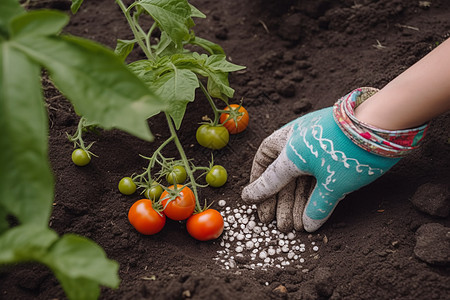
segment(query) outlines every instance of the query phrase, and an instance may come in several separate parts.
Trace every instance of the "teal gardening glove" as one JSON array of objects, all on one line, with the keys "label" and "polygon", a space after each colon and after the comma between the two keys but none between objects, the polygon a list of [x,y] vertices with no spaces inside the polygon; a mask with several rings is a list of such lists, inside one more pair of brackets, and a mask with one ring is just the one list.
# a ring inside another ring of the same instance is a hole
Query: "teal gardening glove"
[{"label": "teal gardening glove", "polygon": [[[356,135],[356,139],[347,133],[350,131],[342,127],[340,113],[347,108],[349,103],[357,105],[378,91],[372,88],[360,88],[343,97],[334,106],[310,113],[291,122],[275,132],[263,141],[255,156],[250,177],[250,184],[243,189],[242,198],[244,202],[257,204],[260,221],[267,223],[276,218],[278,228],[284,232],[304,229],[309,232],[313,232],[320,228],[330,216],[338,203],[346,195],[376,180],[400,160],[398,156],[416,147],[406,147],[392,143],[393,139],[385,140],[383,134],[393,132],[381,131],[381,137],[365,127]],[[414,145],[424,136],[425,127],[415,137]],[[396,131],[393,136],[395,140],[410,130]],[[311,193],[310,189],[314,177],[316,182]]]}]

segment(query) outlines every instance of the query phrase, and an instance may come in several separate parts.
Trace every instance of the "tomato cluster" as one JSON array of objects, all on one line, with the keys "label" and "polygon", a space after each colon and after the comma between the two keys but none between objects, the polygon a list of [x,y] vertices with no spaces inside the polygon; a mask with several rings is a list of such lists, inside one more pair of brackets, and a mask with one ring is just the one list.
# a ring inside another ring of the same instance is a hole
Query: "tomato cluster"
[{"label": "tomato cluster", "polygon": [[[128,216],[131,225],[139,232],[146,235],[152,235],[161,231],[165,224],[167,218],[177,221],[186,221],[186,228],[189,234],[194,238],[201,241],[216,239],[223,233],[224,221],[222,215],[216,210],[209,208],[194,213],[197,202],[193,191],[187,186],[182,184],[187,180],[186,168],[176,162],[171,162],[169,166],[163,166],[164,171],[160,173],[160,177],[165,176],[166,181],[171,185],[167,188],[162,186],[155,181],[143,191],[146,198],[139,200],[132,205],[129,211]],[[219,119],[221,124],[203,124],[197,129],[196,138],[199,144],[204,147],[215,150],[221,149],[227,145],[231,134],[238,134],[245,130],[249,122],[248,111],[240,105],[232,104],[225,108]],[[212,187],[221,187],[226,183],[228,176],[226,169],[220,165],[213,165],[212,161],[210,166],[207,170],[205,178],[208,185]],[[136,183],[142,188],[142,182],[135,182],[129,177],[125,177],[120,180],[118,187],[121,194],[130,195],[136,191]],[[149,181],[145,181],[146,186]]]},{"label": "tomato cluster", "polygon": [[190,188],[182,185],[177,185],[177,187],[171,186],[161,194],[161,201],[159,202],[148,199],[142,199],[135,202],[131,207],[128,214],[129,223],[139,232],[146,235],[152,235],[161,231],[166,222],[166,217],[178,221],[187,220],[186,227],[189,234],[194,238],[201,241],[205,241],[218,238],[223,233],[224,223],[223,218],[217,210],[211,209],[207,209],[199,213],[194,214],[195,205],[196,203],[194,194]]}]

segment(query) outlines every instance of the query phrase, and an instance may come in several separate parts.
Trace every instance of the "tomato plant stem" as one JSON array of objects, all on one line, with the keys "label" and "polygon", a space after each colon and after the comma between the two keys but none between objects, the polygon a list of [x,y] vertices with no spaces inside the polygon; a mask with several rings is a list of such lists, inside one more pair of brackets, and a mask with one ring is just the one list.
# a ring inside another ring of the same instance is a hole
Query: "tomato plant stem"
[{"label": "tomato plant stem", "polygon": [[141,48],[147,57],[148,59],[153,60],[155,59],[153,54],[150,49],[150,48],[145,47],[147,46],[142,42],[142,37],[141,39],[142,34],[140,34],[137,28],[136,23],[129,13],[129,9],[135,6],[133,6],[133,5],[128,8],[126,8],[126,7],[122,1],[123,0],[116,0],[116,2],[119,6],[124,14],[129,24],[137,43],[138,43]]},{"label": "tomato plant stem", "polygon": [[219,118],[219,113],[217,108],[213,100],[209,94],[207,90],[201,81],[199,79],[199,84],[202,90],[211,106],[213,110],[214,116],[214,121],[213,126],[215,126],[218,124]]},{"label": "tomato plant stem", "polygon": [[174,138],[174,142],[180,155],[182,161],[186,170],[187,175],[188,175],[192,185],[192,189],[195,197],[196,205],[196,209],[197,211],[201,211],[201,207],[199,201],[196,182],[190,165],[186,155],[180,141],[179,140],[175,129],[170,116],[166,111],[165,113],[168,125],[170,130],[171,136],[172,137]]}]

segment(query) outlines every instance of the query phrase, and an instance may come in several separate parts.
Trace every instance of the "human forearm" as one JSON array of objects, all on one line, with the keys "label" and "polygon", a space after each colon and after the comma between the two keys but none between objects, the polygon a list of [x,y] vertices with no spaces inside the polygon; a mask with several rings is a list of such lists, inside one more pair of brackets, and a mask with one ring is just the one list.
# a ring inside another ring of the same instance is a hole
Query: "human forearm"
[{"label": "human forearm", "polygon": [[450,39],[443,43],[411,67],[397,77],[377,93],[357,107],[355,111],[355,116],[361,121],[382,129],[392,130],[405,129],[422,125],[431,119],[449,110],[450,110]]}]

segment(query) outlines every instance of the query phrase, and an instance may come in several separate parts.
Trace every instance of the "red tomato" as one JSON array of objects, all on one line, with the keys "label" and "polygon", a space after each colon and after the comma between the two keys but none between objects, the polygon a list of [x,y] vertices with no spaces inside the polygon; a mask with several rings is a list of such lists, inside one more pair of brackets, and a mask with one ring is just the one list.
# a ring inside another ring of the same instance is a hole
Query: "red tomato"
[{"label": "red tomato", "polygon": [[216,210],[212,209],[208,209],[200,213],[192,215],[187,221],[186,225],[188,233],[193,237],[198,240],[202,241],[206,241],[218,238],[222,234],[224,226],[224,221],[222,215]]},{"label": "red tomato", "polygon": [[139,232],[146,235],[150,235],[155,234],[162,230],[164,226],[166,221],[166,217],[163,213],[159,213],[153,209],[152,201],[148,199],[142,199],[135,202],[131,207],[128,213],[128,218],[132,226]]},{"label": "red tomato", "polygon": [[[167,204],[170,198],[169,192],[165,191],[161,195],[160,199],[162,199],[161,203],[164,208],[165,206],[164,212],[167,217],[173,220],[184,220],[191,216],[195,208],[196,203],[194,194],[189,187],[185,187],[179,191],[179,196],[178,196]],[[175,186],[171,185],[168,189],[173,190]],[[177,185],[177,188],[180,189],[183,185]]]},{"label": "red tomato", "polygon": [[[247,110],[242,106],[241,106],[238,111],[244,113],[242,116],[239,116],[236,118],[237,124],[234,119],[231,119],[226,122],[225,121],[229,116],[230,115],[226,113],[222,113],[220,117],[220,123],[225,127],[226,127],[230,134],[235,134],[239,133],[243,131],[247,128],[249,121],[249,115]],[[223,109],[225,110],[229,110],[229,106],[234,110],[235,110],[240,106],[237,104],[231,104],[225,108]]]}]

